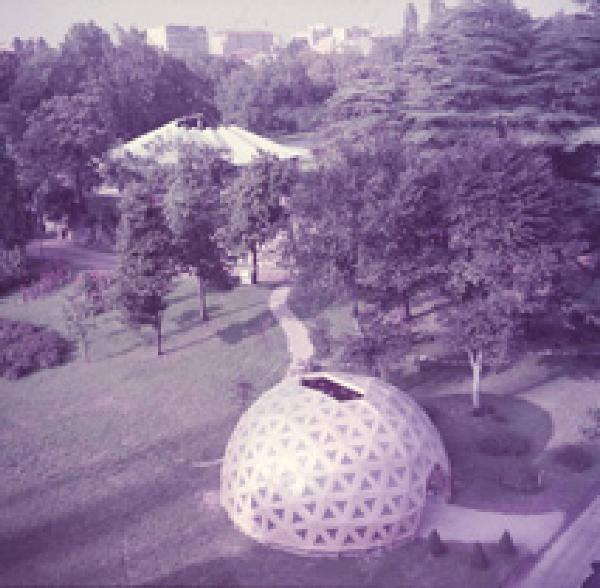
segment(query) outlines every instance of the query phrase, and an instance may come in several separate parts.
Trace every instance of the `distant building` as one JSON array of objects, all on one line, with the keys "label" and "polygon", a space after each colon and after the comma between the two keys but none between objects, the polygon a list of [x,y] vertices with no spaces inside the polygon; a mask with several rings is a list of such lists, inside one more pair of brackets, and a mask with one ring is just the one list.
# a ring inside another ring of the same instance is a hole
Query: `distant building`
[{"label": "distant building", "polygon": [[446,8],[444,0],[430,0],[430,20],[434,20],[442,16],[446,12]]},{"label": "distant building", "polygon": [[297,33],[292,36],[291,42],[296,44],[303,43],[315,52],[324,54],[331,53],[357,52],[366,55],[372,50],[374,32],[370,28],[356,26],[350,27],[333,27],[322,24],[316,24],[303,31]]},{"label": "distant building", "polygon": [[255,30],[247,31],[242,31],[229,30],[225,31],[220,31],[210,36],[210,51],[212,54],[221,55],[225,57],[236,57],[246,61],[250,61],[254,60],[261,55],[270,55],[273,51],[275,44],[274,34],[270,31]]},{"label": "distant building", "polygon": [[177,57],[182,58],[191,57],[195,55],[208,53],[209,46],[208,35],[205,27],[200,26],[172,25],[166,25],[158,27],[151,28],[146,31],[146,36],[148,44],[160,47],[169,53]]},{"label": "distant building", "polygon": [[404,35],[408,37],[409,36],[417,35],[419,27],[419,16],[417,11],[413,3],[409,2],[405,9],[404,18]]}]

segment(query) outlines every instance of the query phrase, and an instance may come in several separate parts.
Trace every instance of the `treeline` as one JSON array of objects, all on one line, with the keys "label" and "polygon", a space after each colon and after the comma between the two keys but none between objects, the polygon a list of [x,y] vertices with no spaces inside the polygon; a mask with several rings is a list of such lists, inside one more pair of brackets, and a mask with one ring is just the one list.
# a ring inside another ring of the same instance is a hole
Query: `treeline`
[{"label": "treeline", "polygon": [[[440,11],[420,35],[410,35],[367,56],[345,55],[320,56],[294,45],[258,67],[206,56],[187,64],[145,44],[141,33],[119,31],[117,43],[94,24],[75,25],[57,50],[41,42],[16,44],[14,57],[2,56],[4,132],[8,147],[0,151],[0,206],[11,214],[2,216],[2,249],[18,248],[25,240],[28,214],[71,212],[81,207],[84,195],[100,181],[97,164],[111,144],[145,132],[177,116],[200,111],[210,120],[236,123],[264,133],[311,129],[319,135],[314,169],[298,173],[280,162],[261,159],[243,170],[233,170],[213,153],[181,153],[177,165],[171,170],[121,169],[121,183],[126,187],[119,235],[121,300],[132,321],[150,321],[156,329],[173,269],[187,267],[196,273],[203,301],[207,281],[227,266],[227,252],[241,246],[256,255],[259,245],[283,227],[289,234],[289,254],[301,284],[352,300],[358,332],[354,347],[376,370],[390,350],[401,355],[414,344],[413,302],[425,294],[440,298],[446,310],[438,316],[455,349],[464,351],[472,367],[476,405],[483,366],[502,361],[539,317],[550,316],[571,330],[598,322],[600,302],[588,287],[599,271],[593,259],[600,246],[600,203],[597,196],[598,126],[600,115],[600,12],[596,2],[587,2],[586,13],[535,20],[508,0],[466,0],[458,8]],[[152,197],[165,194],[164,205]]]}]

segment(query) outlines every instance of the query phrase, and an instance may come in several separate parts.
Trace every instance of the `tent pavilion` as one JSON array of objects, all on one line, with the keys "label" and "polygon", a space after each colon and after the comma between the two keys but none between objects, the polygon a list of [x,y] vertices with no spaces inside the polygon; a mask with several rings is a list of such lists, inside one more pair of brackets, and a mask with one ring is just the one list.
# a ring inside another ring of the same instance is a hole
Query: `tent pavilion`
[{"label": "tent pavilion", "polygon": [[437,494],[447,501],[450,493],[450,465],[439,434],[423,410],[408,395],[376,378],[347,374],[314,373],[287,378],[258,398],[241,417],[229,440],[222,463],[220,500],[234,524],[243,532],[261,543],[306,555],[333,555],[384,546],[414,538],[428,495]]},{"label": "tent pavilion", "polygon": [[301,164],[309,164],[313,158],[309,148],[286,146],[235,125],[226,125],[213,127],[205,126],[201,115],[194,115],[172,121],[113,150],[112,157],[132,156],[142,158],[151,158],[162,164],[171,164],[177,161],[179,145],[187,143],[213,148],[221,151],[236,166],[248,165],[253,159],[262,153],[273,155],[281,159],[298,159]]}]

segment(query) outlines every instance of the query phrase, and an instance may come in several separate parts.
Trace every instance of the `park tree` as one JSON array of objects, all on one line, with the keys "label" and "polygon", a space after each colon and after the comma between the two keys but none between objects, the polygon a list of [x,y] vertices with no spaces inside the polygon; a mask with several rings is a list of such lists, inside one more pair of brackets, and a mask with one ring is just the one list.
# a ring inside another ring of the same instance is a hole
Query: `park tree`
[{"label": "park tree", "polygon": [[95,160],[105,152],[113,140],[110,131],[112,123],[106,120],[105,112],[100,103],[100,99],[94,95],[78,94],[73,96],[56,96],[43,102],[28,119],[27,129],[19,146],[19,160],[20,176],[24,185],[34,196],[36,211],[40,214],[45,211],[45,202],[51,195],[52,190],[68,191],[70,197],[63,205],[63,212],[71,216],[76,215],[82,210],[85,195],[99,182]]},{"label": "park tree", "polygon": [[198,283],[200,302],[200,315],[203,321],[208,321],[207,298],[207,287],[210,282],[215,282],[222,278],[226,269],[227,255],[218,233],[226,224],[225,211],[220,197],[221,192],[232,173],[232,167],[222,154],[210,148],[184,145],[180,148],[178,162],[172,176],[165,204],[165,213],[173,236],[178,261],[195,273]]},{"label": "park tree", "polygon": [[[434,225],[438,212],[423,187],[412,187],[405,150],[398,147],[398,137],[381,130],[350,145],[341,143],[330,150],[319,167],[305,174],[292,200],[293,212],[293,258],[302,280],[317,285],[322,292],[328,291],[340,297],[347,297],[352,301],[354,317],[358,316],[360,301],[378,304],[382,311],[389,311],[396,303],[410,307],[410,299],[417,289],[417,275],[410,270],[420,264],[414,253],[425,251],[417,241],[416,234]],[[433,215],[428,220],[426,210]],[[423,235],[422,243],[430,238]]]},{"label": "park tree", "polygon": [[57,83],[54,74],[58,57],[57,50],[48,46],[43,40],[24,42],[16,38],[14,43],[17,66],[12,83],[6,88],[9,98],[6,107],[10,113],[4,125],[15,143],[19,141],[27,126],[26,119],[40,104],[44,100],[51,98],[57,91]]},{"label": "park tree", "polygon": [[134,326],[149,325],[155,330],[157,354],[162,355],[162,315],[167,306],[166,297],[170,289],[175,272],[173,260],[173,241],[161,205],[157,200],[157,193],[149,184],[133,182],[126,188],[121,203],[121,217],[118,230],[117,247],[119,258],[116,276],[117,304],[122,310],[127,323]]},{"label": "park tree", "polygon": [[561,280],[582,249],[577,210],[568,187],[555,176],[551,161],[541,150],[532,149],[511,141],[483,135],[460,143],[439,160],[440,185],[447,197],[448,246],[450,257],[447,288],[451,303],[445,317],[449,340],[453,349],[461,349],[468,357],[472,373],[474,410],[480,410],[480,380],[484,366],[493,366],[506,359],[518,340],[525,319],[529,316],[561,307]]},{"label": "park tree", "polygon": [[276,236],[279,230],[285,228],[287,213],[286,203],[289,199],[296,179],[296,162],[281,161],[274,156],[264,154],[256,158],[248,165],[242,168],[223,191],[223,198],[228,210],[229,222],[225,230],[226,240],[233,247],[241,248],[250,253],[251,263],[251,283],[256,284],[258,280],[258,252],[260,247]]},{"label": "park tree", "polygon": [[595,124],[600,114],[598,95],[600,91],[600,47],[597,41],[600,36],[600,14],[568,14],[560,13],[544,21],[537,27],[535,42],[531,49],[531,66],[529,99],[542,109],[540,120],[551,131],[558,132]]},{"label": "park tree", "polygon": [[368,185],[367,205],[364,210],[362,222],[364,241],[362,245],[359,281],[364,297],[377,304],[383,312],[402,306],[404,310],[404,320],[409,321],[412,317],[411,306],[415,297],[444,282],[447,270],[447,240],[445,222],[445,200],[440,193],[438,177],[428,155],[411,149],[400,149],[393,143],[387,143],[375,153],[377,160],[373,165],[376,171]]},{"label": "park tree", "polygon": [[83,91],[91,83],[95,82],[106,74],[107,69],[111,67],[114,57],[114,47],[109,34],[92,21],[85,23],[75,23],[69,29],[60,45],[53,73],[58,94],[65,95],[73,95]]},{"label": "park tree", "polygon": [[412,125],[416,140],[446,144],[459,132],[470,128],[495,127],[502,118],[512,121],[528,114],[518,107],[529,105],[529,50],[535,39],[533,19],[525,12],[516,8],[511,0],[470,0],[462,2],[455,8],[442,11],[428,24],[423,33],[407,50],[398,72],[398,83],[404,89],[403,108]]},{"label": "park tree", "polygon": [[9,250],[23,247],[29,235],[30,226],[27,208],[23,192],[19,189],[14,162],[8,153],[4,138],[0,135],[0,249]]},{"label": "park tree", "polygon": [[117,135],[124,140],[128,140],[166,123],[175,118],[195,112],[202,112],[211,125],[218,121],[219,115],[213,102],[214,94],[213,84],[209,78],[199,72],[193,73],[184,62],[146,43],[144,34],[134,29],[129,31],[118,29],[118,42],[115,47],[111,63],[104,76],[99,78],[96,83],[98,91],[111,106],[111,111],[114,118]]}]

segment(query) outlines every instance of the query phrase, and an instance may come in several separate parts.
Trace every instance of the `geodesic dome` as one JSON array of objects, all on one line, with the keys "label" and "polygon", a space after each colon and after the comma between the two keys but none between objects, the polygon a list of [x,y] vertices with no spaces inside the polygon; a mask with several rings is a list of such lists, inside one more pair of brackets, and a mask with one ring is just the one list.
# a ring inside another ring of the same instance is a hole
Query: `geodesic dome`
[{"label": "geodesic dome", "polygon": [[407,395],[378,379],[364,376],[316,373],[287,378],[265,393],[243,414],[229,440],[221,468],[221,503],[234,523],[246,534],[260,542],[298,552],[315,553],[336,553],[382,546],[413,537],[429,492],[436,487],[447,499],[449,494],[449,462],[438,432],[422,409]]}]

